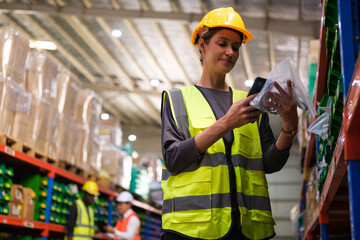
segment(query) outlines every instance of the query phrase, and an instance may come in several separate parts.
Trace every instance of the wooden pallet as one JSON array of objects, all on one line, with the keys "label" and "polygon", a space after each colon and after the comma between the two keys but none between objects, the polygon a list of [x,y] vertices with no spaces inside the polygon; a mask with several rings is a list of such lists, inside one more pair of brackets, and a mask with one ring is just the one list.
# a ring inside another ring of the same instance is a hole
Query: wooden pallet
[{"label": "wooden pallet", "polygon": [[18,140],[8,136],[4,134],[1,134],[0,136],[0,140],[1,144],[2,144],[11,148],[17,151],[27,154],[31,149],[31,147],[30,147]]},{"label": "wooden pallet", "polygon": [[32,148],[18,140],[3,134],[0,135],[0,143],[11,148],[19,152],[26,154],[31,157],[36,158],[42,161],[52,164],[57,165],[58,160],[47,155],[43,153]]},{"label": "wooden pallet", "polygon": [[58,164],[58,160],[45,154],[40,151],[33,149],[31,149],[31,150],[27,152],[28,153],[26,154],[30,156],[38,159],[51,164],[56,165]]},{"label": "wooden pallet", "polygon": [[86,179],[90,179],[88,178],[91,177],[91,175],[83,169],[75,165],[69,163],[64,160],[59,160],[58,164],[58,168],[59,167],[74,174],[84,178]]}]

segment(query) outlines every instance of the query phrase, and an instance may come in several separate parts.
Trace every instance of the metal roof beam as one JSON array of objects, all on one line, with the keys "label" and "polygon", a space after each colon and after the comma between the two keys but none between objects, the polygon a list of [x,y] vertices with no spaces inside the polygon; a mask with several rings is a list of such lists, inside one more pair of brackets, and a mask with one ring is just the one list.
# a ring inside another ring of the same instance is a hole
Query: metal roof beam
[{"label": "metal roof beam", "polygon": [[243,59],[246,72],[247,76],[247,79],[254,79],[254,76],[251,63],[250,58],[246,45],[245,44],[240,47]]},{"label": "metal roof beam", "polygon": [[152,53],[148,46],[138,31],[135,27],[133,23],[127,19],[123,19],[124,23],[131,32],[132,34],[136,39],[140,45],[141,45],[145,52],[148,56],[155,64],[155,66],[160,74],[162,75],[158,77],[165,82],[171,89],[173,86],[172,82],[169,80],[165,73],[160,66],[160,64],[157,59]]},{"label": "metal roof beam", "polygon": [[274,68],[276,64],[275,55],[274,43],[273,39],[273,35],[270,31],[268,34],[269,56],[270,60],[270,70]]},{"label": "metal roof beam", "polygon": [[[138,10],[129,10],[121,9],[117,10],[113,9],[97,8],[89,8],[66,5],[61,8],[57,8],[45,5],[37,4],[2,3],[0,3],[0,10],[4,12],[15,11],[13,12],[31,14],[39,13],[61,15],[91,16],[95,16],[111,18],[137,18],[162,19],[183,21],[187,23],[195,21],[197,22],[201,20],[204,14],[177,12],[158,12],[150,10],[148,11]],[[273,18],[265,19],[267,18],[257,18],[244,16],[242,18],[245,23],[247,28],[262,31],[271,31],[293,35],[310,36],[308,37],[318,38],[319,36],[320,21],[294,20],[273,19]]]},{"label": "metal roof beam", "polygon": [[167,48],[169,50],[170,54],[174,60],[178,68],[183,75],[183,78],[185,85],[191,85],[193,84],[182,66],[182,65],[177,57],[176,53],[174,52],[173,48],[170,43],[168,39],[165,35],[159,24],[154,22],[153,24],[159,36],[160,37]]},{"label": "metal roof beam", "polygon": [[[82,85],[83,88],[87,88],[92,90],[105,91],[111,91],[120,93],[125,94],[129,93],[127,90],[121,87],[109,85],[110,84],[96,83],[87,83],[83,82]],[[136,93],[144,95],[155,95],[160,96],[161,92],[162,91],[151,90],[153,91],[146,91],[139,89],[135,89],[137,88],[133,89],[132,93]]]},{"label": "metal roof beam", "polygon": [[33,20],[31,16],[25,15],[21,17],[26,21],[30,23],[44,38],[45,39],[53,42],[57,47],[57,49],[71,64],[80,72],[91,82],[93,83],[97,82],[97,79],[89,72],[87,68],[82,65],[68,50],[63,47],[62,46],[60,42],[59,42],[53,37],[39,24],[34,20]]},{"label": "metal roof beam", "polygon": [[89,30],[82,22],[81,20],[74,16],[64,16],[64,19],[68,22],[70,26],[72,26],[86,43],[111,70],[118,79],[118,80],[124,87],[130,91],[132,91],[134,87],[134,83],[117,61],[98,40]]}]

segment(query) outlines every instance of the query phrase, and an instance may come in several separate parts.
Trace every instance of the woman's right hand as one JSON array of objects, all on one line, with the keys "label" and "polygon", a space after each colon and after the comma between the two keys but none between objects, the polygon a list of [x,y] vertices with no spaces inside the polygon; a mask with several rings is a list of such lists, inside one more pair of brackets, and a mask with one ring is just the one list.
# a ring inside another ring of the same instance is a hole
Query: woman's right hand
[{"label": "woman's right hand", "polygon": [[248,123],[251,123],[257,121],[262,113],[262,112],[257,109],[254,107],[249,105],[250,101],[254,99],[257,95],[258,94],[254,94],[244,99],[242,99],[232,104],[232,105],[224,117],[227,124],[230,129],[229,130],[240,127]]}]

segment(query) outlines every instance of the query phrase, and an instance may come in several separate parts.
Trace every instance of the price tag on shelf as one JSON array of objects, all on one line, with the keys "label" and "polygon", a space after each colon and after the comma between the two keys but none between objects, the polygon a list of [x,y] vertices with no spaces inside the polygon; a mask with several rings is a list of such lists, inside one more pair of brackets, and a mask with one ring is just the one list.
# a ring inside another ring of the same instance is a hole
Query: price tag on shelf
[{"label": "price tag on shelf", "polygon": [[23,223],[25,227],[30,228],[34,228],[34,223],[32,222],[24,221]]},{"label": "price tag on shelf", "polygon": [[6,153],[12,156],[15,156],[15,151],[12,149],[6,146],[5,145],[5,149],[4,149]]}]

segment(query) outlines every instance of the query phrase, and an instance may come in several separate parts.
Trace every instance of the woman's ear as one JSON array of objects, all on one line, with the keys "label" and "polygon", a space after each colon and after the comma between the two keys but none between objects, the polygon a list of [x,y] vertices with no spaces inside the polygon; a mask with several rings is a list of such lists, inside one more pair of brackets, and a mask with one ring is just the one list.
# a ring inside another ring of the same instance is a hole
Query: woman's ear
[{"label": "woman's ear", "polygon": [[205,49],[205,44],[206,46],[204,39],[202,38],[200,38],[198,42],[199,49],[202,53]]}]

